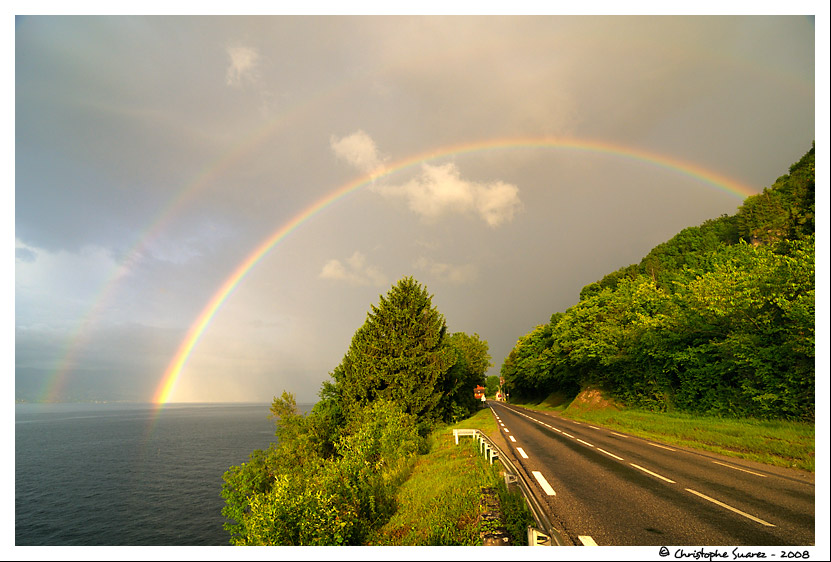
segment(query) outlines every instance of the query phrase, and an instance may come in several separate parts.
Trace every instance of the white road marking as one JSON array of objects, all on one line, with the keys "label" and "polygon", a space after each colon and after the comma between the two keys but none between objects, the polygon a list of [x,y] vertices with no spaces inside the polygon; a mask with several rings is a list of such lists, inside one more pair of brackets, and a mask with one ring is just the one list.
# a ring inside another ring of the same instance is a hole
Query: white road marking
[{"label": "white road marking", "polygon": [[600,430],[601,428],[590,425],[587,426],[593,429]]},{"label": "white road marking", "polygon": [[615,432],[611,432],[612,435],[614,435],[625,438],[628,438],[628,436],[620,434]]},{"label": "white road marking", "polygon": [[585,546],[598,546],[591,536],[583,535],[578,536],[578,538],[583,544]]},{"label": "white road marking", "polygon": [[670,483],[675,483],[675,481],[655,473],[651,471],[633,463],[630,463],[630,465],[644,472],[661,479]]},{"label": "white road marking", "polygon": [[766,526],[774,527],[776,526],[763,520],[755,517],[740,510],[703,494],[694,490],[688,488],[685,490],[718,505]]},{"label": "white road marking", "polygon": [[560,433],[562,433],[562,431],[557,428],[554,427],[550,428]]},{"label": "white road marking", "polygon": [[512,442],[516,442],[516,440],[513,436],[509,436],[509,438],[511,441]]},{"label": "white road marking", "polygon": [[577,441],[582,443],[588,446],[593,447],[594,447],[594,445],[585,441],[581,440],[582,439],[577,439]]},{"label": "white road marking", "polygon": [[555,492],[543,475],[538,471],[532,471],[533,476],[535,477],[540,485],[547,494],[552,496],[557,494]]},{"label": "white road marking", "polygon": [[508,428],[504,427],[503,426],[503,430],[507,433],[509,433],[510,432]]},{"label": "white road marking", "polygon": [[529,458],[527,454],[525,452],[523,448],[519,447],[517,447],[517,450],[522,457],[523,458],[527,459]]},{"label": "white road marking", "polygon": [[600,448],[597,448],[597,450],[602,452],[618,460],[623,461],[624,459],[605,450]]},{"label": "white road marking", "polygon": [[573,438],[575,437],[565,432],[560,432],[564,435],[571,438]]},{"label": "white road marking", "polygon": [[649,444],[653,446],[657,447],[671,451],[675,451],[675,449],[658,444],[650,442],[646,442]]},{"label": "white road marking", "polygon": [[755,475],[761,477],[767,477],[767,475],[762,474],[752,471],[734,466],[716,461],[713,461],[713,463],[723,466]]}]

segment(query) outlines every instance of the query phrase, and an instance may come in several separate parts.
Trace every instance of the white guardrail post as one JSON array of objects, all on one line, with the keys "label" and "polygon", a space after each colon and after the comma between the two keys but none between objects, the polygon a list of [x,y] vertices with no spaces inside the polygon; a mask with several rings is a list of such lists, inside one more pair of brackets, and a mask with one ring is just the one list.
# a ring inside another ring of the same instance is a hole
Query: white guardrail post
[{"label": "white guardrail post", "polygon": [[546,514],[524,479],[520,477],[519,473],[514,465],[488,437],[478,429],[453,429],[455,444],[459,445],[459,437],[470,436],[477,440],[479,452],[484,454],[491,464],[497,459],[501,461],[506,471],[506,485],[518,485],[534,518],[538,528],[529,525],[527,529],[527,545],[532,546],[562,546],[564,543],[556,530],[554,530]]}]

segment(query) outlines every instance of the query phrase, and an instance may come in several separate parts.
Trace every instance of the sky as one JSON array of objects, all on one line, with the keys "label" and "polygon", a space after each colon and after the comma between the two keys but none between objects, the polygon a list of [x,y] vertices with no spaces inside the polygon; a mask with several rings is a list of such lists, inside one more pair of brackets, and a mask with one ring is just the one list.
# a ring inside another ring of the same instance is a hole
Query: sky
[{"label": "sky", "polygon": [[339,364],[372,305],[405,275],[426,287],[451,332],[476,333],[489,343],[493,376],[519,337],[576,303],[582,287],[634,262],[684,228],[736,211],[745,197],[768,187],[827,133],[828,75],[815,76],[815,68],[828,68],[827,37],[816,41],[815,18],[797,15],[767,16],[544,16],[33,16],[14,19],[14,335],[14,393],[17,400],[81,401],[268,402],[286,390],[303,402],[316,402],[321,384]]}]

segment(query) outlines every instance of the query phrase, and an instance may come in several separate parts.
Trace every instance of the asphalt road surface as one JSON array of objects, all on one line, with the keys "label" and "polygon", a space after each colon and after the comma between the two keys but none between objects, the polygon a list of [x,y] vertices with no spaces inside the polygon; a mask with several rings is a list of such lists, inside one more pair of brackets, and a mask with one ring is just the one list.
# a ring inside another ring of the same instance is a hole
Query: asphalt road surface
[{"label": "asphalt road surface", "polygon": [[560,417],[494,401],[488,401],[500,428],[504,443],[497,443],[510,455],[539,500],[548,510],[554,526],[568,545],[704,546],[717,545],[748,546],[815,546],[815,489],[813,476],[800,471],[783,469],[701,451],[663,444]]}]

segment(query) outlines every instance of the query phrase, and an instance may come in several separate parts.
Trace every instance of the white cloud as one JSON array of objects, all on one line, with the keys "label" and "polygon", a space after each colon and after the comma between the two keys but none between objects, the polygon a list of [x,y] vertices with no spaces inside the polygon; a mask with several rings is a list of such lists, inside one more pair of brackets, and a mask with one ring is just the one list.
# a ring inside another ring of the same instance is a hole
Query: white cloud
[{"label": "white cloud", "polygon": [[476,279],[478,271],[474,264],[469,264],[455,265],[437,262],[431,258],[421,257],[413,264],[415,268],[425,271],[441,280],[456,284],[462,284],[470,282]]},{"label": "white cloud", "polygon": [[[512,220],[514,215],[522,206],[516,186],[500,181],[481,183],[465,180],[454,163],[448,163],[443,165],[422,164],[422,172],[420,176],[400,186],[375,185],[371,188],[384,196],[405,198],[411,210],[424,217],[434,219],[446,213],[476,213],[492,228]],[[339,139],[332,134],[330,138],[330,146],[337,157],[364,172],[372,172],[380,169],[386,159],[380,153],[374,140],[362,129]]]},{"label": "white cloud", "polygon": [[230,59],[230,63],[226,71],[226,84],[230,86],[240,86],[244,80],[255,81],[258,77],[259,52],[255,48],[240,46],[228,47],[226,51]]},{"label": "white cloud", "polygon": [[339,139],[333,135],[330,138],[330,145],[336,156],[362,171],[367,172],[375,171],[381,167],[385,159],[378,151],[376,143],[366,132],[360,130],[352,134]]},{"label": "white cloud", "polygon": [[523,206],[518,196],[518,187],[501,181],[497,181],[486,185],[480,184],[472,184],[476,194],[476,209],[479,214],[490,226],[495,227],[505,222],[510,222],[515,214]]},{"label": "white cloud", "polygon": [[464,179],[454,162],[441,165],[423,164],[420,176],[400,186],[375,186],[371,188],[387,197],[400,197],[406,200],[411,210],[426,218],[433,219],[448,213],[475,213],[491,227],[496,227],[513,219],[514,214],[523,207],[518,195],[519,190],[516,186],[500,181],[481,183]]},{"label": "white cloud", "polygon": [[372,286],[384,286],[388,284],[387,276],[376,266],[366,264],[366,258],[361,252],[356,251],[353,255],[345,260],[345,264],[337,259],[331,259],[324,265],[319,275],[320,278],[342,281],[352,285],[361,286],[371,285]]}]

